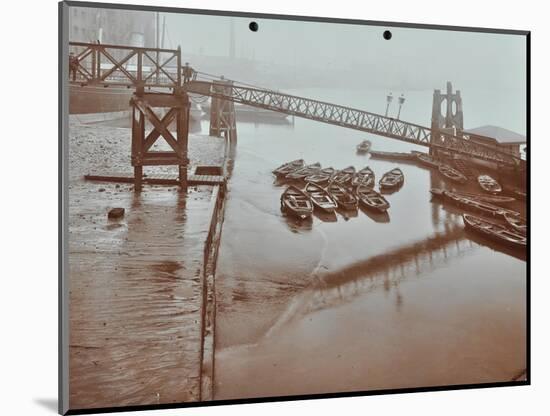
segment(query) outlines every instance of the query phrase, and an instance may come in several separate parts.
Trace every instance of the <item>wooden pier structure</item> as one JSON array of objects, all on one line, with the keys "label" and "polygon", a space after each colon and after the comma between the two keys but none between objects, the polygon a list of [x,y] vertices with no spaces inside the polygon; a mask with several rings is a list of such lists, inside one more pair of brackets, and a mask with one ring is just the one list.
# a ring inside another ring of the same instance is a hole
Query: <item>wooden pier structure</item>
[{"label": "wooden pier structure", "polygon": [[[121,172],[95,173],[86,174],[84,178],[89,181],[125,183],[134,183],[135,179],[133,174]],[[225,184],[225,177],[217,175],[201,175],[194,174],[190,175],[187,175],[187,186],[204,185],[221,185]],[[143,176],[142,181],[143,184],[156,185],[180,185],[180,179],[178,175],[168,174],[157,174],[151,175]]]},{"label": "wooden pier structure", "polygon": [[[181,50],[149,48],[92,43],[70,42],[70,84],[76,86],[124,87],[135,89],[130,102],[132,113],[132,135],[131,162],[134,169],[135,190],[140,191],[143,181],[143,166],[156,165],[177,165],[179,170],[179,183],[184,189],[188,184],[188,147],[190,94],[211,97],[210,135],[222,137],[234,142],[237,136],[234,102],[361,131],[422,146],[428,147],[430,152],[448,156],[459,155],[463,157],[491,162],[499,167],[525,174],[526,164],[520,157],[501,148],[484,143],[482,136],[464,133],[462,122],[462,100],[458,91],[454,93],[449,82],[446,95],[435,90],[431,128],[358,109],[287,94],[275,90],[256,87],[223,78],[204,80],[205,74],[186,66],[182,68]],[[163,152],[150,150],[161,137],[167,142],[172,150]],[[175,137],[169,129],[169,125],[175,121],[176,125]],[[441,106],[444,101],[448,104],[445,114],[441,114]],[[153,127],[147,132],[146,125]]]}]

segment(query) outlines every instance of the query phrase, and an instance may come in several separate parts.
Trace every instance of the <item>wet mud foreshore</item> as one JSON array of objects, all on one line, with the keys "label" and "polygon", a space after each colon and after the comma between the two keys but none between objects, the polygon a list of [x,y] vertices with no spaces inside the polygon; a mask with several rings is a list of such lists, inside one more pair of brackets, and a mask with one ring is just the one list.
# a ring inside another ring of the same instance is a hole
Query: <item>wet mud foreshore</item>
[{"label": "wet mud foreshore", "polygon": [[[354,155],[355,136],[341,137],[342,143],[328,155],[318,144],[318,137],[329,137],[341,130],[312,131],[314,126],[296,123],[296,127],[239,125],[239,149],[228,162],[234,170],[222,203],[223,233],[211,226],[221,219],[213,214],[215,192],[209,187],[192,187],[186,196],[175,187],[146,186],[140,195],[134,193],[131,186],[82,182],[82,175],[92,170],[126,171],[130,170],[128,130],[98,126],[79,126],[77,136],[71,136],[71,159],[82,163],[71,167],[70,232],[74,242],[71,246],[71,408],[116,406],[374,390],[509,381],[519,378],[526,367],[525,334],[525,260],[475,238],[464,231],[460,213],[430,199],[429,188],[445,186],[440,175],[412,164],[402,166],[406,179],[404,188],[388,196],[393,206],[384,220],[360,211],[352,216],[337,214],[338,222],[316,214],[309,222],[296,222],[281,213],[278,203],[282,187],[274,181],[269,168],[298,156],[320,161],[324,166],[371,165],[379,176],[397,164]],[[223,142],[194,136],[189,142],[192,164],[221,164],[223,155]],[[218,257],[205,252],[204,243],[210,231],[220,245]],[[124,219],[110,222],[105,214],[113,206],[126,208]],[[398,143],[392,150],[407,151]],[[158,168],[163,174],[170,168]]]},{"label": "wet mud foreshore", "polygon": [[[239,124],[239,141],[235,169],[230,181],[216,278],[216,342],[214,398],[218,400],[442,386],[478,383],[512,382],[521,378],[526,366],[526,269],[525,256],[482,239],[465,230],[460,211],[431,197],[430,189],[450,187],[439,172],[409,163],[378,159],[356,154],[355,147],[361,137],[336,127],[320,126],[306,120],[297,120],[292,130],[276,126],[249,127]],[[281,212],[279,198],[286,186],[275,180],[270,170],[284,162],[298,158],[319,163],[324,167],[369,166],[379,177],[397,166],[405,173],[405,183],[399,190],[385,196],[391,204],[387,217],[382,219],[361,210],[354,216],[338,212],[331,219],[315,212],[309,221],[297,221]],[[401,153],[426,150],[368,135],[375,148]],[[524,201],[515,201],[510,208],[525,214]],[[464,186],[464,191],[479,193],[478,184],[473,182]]]},{"label": "wet mud foreshore", "polygon": [[[72,124],[70,129],[69,239],[70,325],[70,408],[77,409],[99,407],[158,404],[196,401],[200,399],[202,276],[204,265],[204,250],[212,217],[213,188],[209,186],[191,187],[186,195],[175,186],[147,186],[137,195],[129,184],[85,182],[82,176],[90,171],[130,171],[130,129],[100,125]],[[223,156],[223,140],[209,137],[193,136],[189,138],[191,164],[221,164]],[[115,206],[125,208],[125,216],[117,220],[107,219],[107,211]],[[170,167],[157,168],[156,172],[170,173]]]}]

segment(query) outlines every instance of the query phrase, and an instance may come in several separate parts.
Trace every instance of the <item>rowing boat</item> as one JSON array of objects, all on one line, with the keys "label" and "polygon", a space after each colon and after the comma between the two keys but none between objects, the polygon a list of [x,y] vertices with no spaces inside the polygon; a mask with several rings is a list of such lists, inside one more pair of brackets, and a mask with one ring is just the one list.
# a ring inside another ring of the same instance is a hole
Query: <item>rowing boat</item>
[{"label": "rowing boat", "polygon": [[304,178],[305,181],[320,184],[325,184],[329,182],[332,178],[335,173],[335,169],[331,167],[327,167],[329,168],[324,168]]},{"label": "rowing boat", "polygon": [[467,214],[463,214],[463,220],[466,227],[467,228],[492,240],[514,247],[521,248],[525,248],[527,243],[526,237],[515,231],[509,229],[499,224],[494,223],[482,218]]},{"label": "rowing boat", "polygon": [[351,181],[355,172],[355,167],[351,166],[348,167],[340,171],[336,172],[332,178],[332,182],[334,182],[340,185],[345,185]]},{"label": "rowing boat", "polygon": [[478,182],[481,188],[487,192],[492,193],[499,193],[503,190],[502,189],[499,183],[489,175],[482,175],[478,176]]},{"label": "rowing boat", "polygon": [[336,173],[336,171],[335,169],[331,167],[329,167],[321,169],[320,173],[328,176],[331,177]]},{"label": "rowing boat", "polygon": [[515,197],[508,196],[492,195],[472,193],[465,192],[459,191],[454,191],[454,193],[460,196],[476,199],[486,202],[497,204],[505,204],[510,203],[516,201]]},{"label": "rowing boat", "polygon": [[321,168],[321,167],[320,163],[316,162],[318,163],[311,164],[297,170],[286,175],[285,178],[289,180],[298,180],[303,179],[308,176],[318,172]]},{"label": "rowing boat", "polygon": [[368,187],[374,187],[375,183],[375,174],[368,166],[355,173],[350,184],[354,187],[357,187],[361,185]]},{"label": "rowing boat", "polygon": [[503,218],[506,213],[515,215],[517,213],[499,206],[470,197],[462,196],[456,192],[448,191],[436,188],[432,188],[430,191],[434,197],[439,197],[463,209],[490,216]]},{"label": "rowing boat", "polygon": [[447,178],[455,182],[457,182],[463,184],[467,182],[468,178],[459,171],[455,169],[450,166],[443,164],[441,164],[438,169],[441,174]]},{"label": "rowing boat", "polygon": [[304,191],[310,198],[314,206],[325,212],[333,212],[338,206],[336,200],[329,194],[327,190],[316,184],[312,183],[307,183],[304,189]]},{"label": "rowing boat", "polygon": [[302,159],[298,159],[293,161],[285,163],[280,166],[271,172],[276,175],[275,176],[279,177],[283,177],[292,172],[304,166],[304,160]]},{"label": "rowing boat", "polygon": [[305,177],[305,181],[308,182],[319,184],[323,184],[328,183],[331,177],[331,176],[325,174],[319,173],[315,173],[313,174]]},{"label": "rowing boat", "polygon": [[301,219],[305,219],[311,216],[313,211],[313,205],[311,200],[307,194],[300,189],[296,187],[291,185],[285,190],[281,196],[281,209],[285,212],[291,213]]},{"label": "rowing boat", "polygon": [[327,190],[330,194],[336,201],[339,207],[343,209],[349,210],[353,210],[357,209],[358,201],[356,197],[350,192],[349,192],[343,187],[335,183],[331,183],[327,188]]},{"label": "rowing boat", "polygon": [[381,212],[386,212],[390,205],[388,201],[379,193],[375,191],[371,188],[364,186],[359,186],[356,191],[356,194],[359,201],[364,208]]},{"label": "rowing boat", "polygon": [[509,225],[516,231],[523,235],[527,235],[527,223],[526,219],[522,217],[519,213],[510,213],[508,212],[504,214],[504,218]]},{"label": "rowing boat", "polygon": [[366,153],[370,150],[371,144],[371,142],[367,140],[365,140],[358,144],[356,148],[358,153]]},{"label": "rowing boat", "polygon": [[381,189],[389,189],[396,188],[402,185],[404,181],[404,177],[403,173],[400,168],[395,168],[390,171],[385,173],[379,181],[379,185]]}]

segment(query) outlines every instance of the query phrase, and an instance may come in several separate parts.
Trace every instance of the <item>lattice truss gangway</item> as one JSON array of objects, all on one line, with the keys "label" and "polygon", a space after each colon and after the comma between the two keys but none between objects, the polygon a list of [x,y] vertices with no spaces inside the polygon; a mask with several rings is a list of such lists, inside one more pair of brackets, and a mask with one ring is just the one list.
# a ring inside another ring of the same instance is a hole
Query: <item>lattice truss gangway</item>
[{"label": "lattice truss gangway", "polygon": [[[524,170],[524,161],[503,149],[476,141],[474,136],[461,132],[455,135],[437,128],[431,128],[362,110],[283,93],[275,90],[253,87],[225,79],[201,79],[201,73],[182,65],[180,49],[160,49],[91,43],[69,42],[69,80],[71,84],[83,86],[126,87],[136,89],[130,102],[133,114],[132,133],[132,163],[134,167],[136,190],[141,189],[142,167],[148,165],[179,165],[180,183],[186,187],[188,129],[190,104],[188,93],[212,97],[210,135],[233,137],[236,133],[234,103],[238,103],[352,129],[430,148],[439,151],[487,161],[519,170]],[[150,150],[161,136],[171,147],[171,152],[160,152]],[[168,126],[176,121],[176,135],[174,138]],[[145,133],[145,120],[153,126],[149,134]],[[163,108],[162,117],[157,110]]]}]

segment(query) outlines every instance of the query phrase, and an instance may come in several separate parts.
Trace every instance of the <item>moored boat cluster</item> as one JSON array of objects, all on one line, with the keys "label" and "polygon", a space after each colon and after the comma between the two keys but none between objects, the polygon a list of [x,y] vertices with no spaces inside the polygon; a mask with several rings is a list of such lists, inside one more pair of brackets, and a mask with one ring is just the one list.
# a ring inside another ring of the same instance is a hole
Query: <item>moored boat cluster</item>
[{"label": "moored boat cluster", "polygon": [[[430,190],[431,195],[464,211],[462,216],[465,227],[469,230],[499,243],[512,247],[523,249],[527,244],[527,221],[516,211],[501,206],[515,202],[516,198],[499,194],[503,191],[501,185],[493,178],[485,173],[477,177],[478,186],[486,193],[480,194],[466,192],[445,190],[435,188]],[[464,174],[448,165],[426,154],[420,153],[416,155],[419,163],[429,168],[436,169],[445,177],[454,182],[465,184],[468,180]]]},{"label": "moored boat cluster", "polygon": [[[303,219],[309,218],[315,210],[327,213],[331,213],[338,209],[343,211],[356,210],[360,207],[367,211],[386,215],[391,203],[381,194],[397,190],[404,184],[404,175],[400,168],[395,168],[385,173],[378,182],[379,191],[375,190],[376,180],[374,171],[368,166],[358,170],[353,166],[338,170],[331,167],[323,168],[320,163],[307,164],[300,159],[285,163],[273,171],[279,182],[285,182],[289,185],[281,195],[281,209],[287,214]],[[477,184],[483,192],[476,193],[453,189],[431,189],[432,196],[447,204],[457,207],[461,212],[466,229],[493,241],[520,250],[525,249],[527,245],[527,221],[520,213],[510,208],[517,206],[516,201],[525,199],[525,194],[509,189],[505,192],[497,181],[487,174],[477,175]],[[448,180],[463,187],[468,181],[468,176],[447,164],[424,153],[416,153],[412,156],[421,164],[437,171]]]},{"label": "moored boat cluster", "polygon": [[[384,196],[375,190],[375,173],[367,166],[358,171],[352,166],[339,170],[332,168],[322,168],[320,163],[307,164],[301,159],[285,163],[277,168],[273,172],[278,179],[290,183],[281,196],[281,208],[285,213],[304,219],[311,217],[315,208],[322,212],[333,213],[336,209],[345,210],[357,210],[359,205],[368,210],[380,213],[386,213],[390,205]],[[404,184],[404,174],[399,168],[395,168],[383,175],[379,182],[379,190],[384,191],[396,190]]]},{"label": "moored boat cluster", "polygon": [[[437,159],[436,159],[429,155],[424,153],[416,153],[416,160],[422,165],[433,169],[437,169],[441,175],[447,179],[460,184],[465,184],[468,182],[468,178],[464,173]],[[493,178],[486,174],[477,176],[477,181],[482,190],[491,194],[499,194],[502,190],[501,185]]]},{"label": "moored boat cluster", "polygon": [[444,202],[451,204],[463,210],[463,221],[467,229],[482,235],[487,238],[512,247],[521,248],[525,248],[527,243],[527,222],[518,212],[501,206],[515,201],[513,197],[480,195],[465,193],[434,188],[430,190],[432,196],[440,199]]}]

